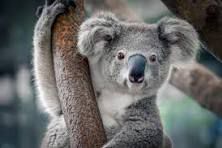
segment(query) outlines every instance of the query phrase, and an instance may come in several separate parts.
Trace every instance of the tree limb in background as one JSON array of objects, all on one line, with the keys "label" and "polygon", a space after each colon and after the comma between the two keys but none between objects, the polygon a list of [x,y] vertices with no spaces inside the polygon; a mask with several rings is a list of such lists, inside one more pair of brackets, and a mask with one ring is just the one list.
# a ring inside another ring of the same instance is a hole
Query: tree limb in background
[{"label": "tree limb in background", "polygon": [[[222,43],[222,1],[218,0],[162,0],[163,3],[174,13],[179,17],[181,17],[186,20],[190,22],[198,31],[202,40],[205,42],[211,52],[222,61],[222,49],[221,51]],[[174,69],[172,73],[170,83],[191,96],[204,107],[216,113],[217,114],[222,116],[222,80],[214,74],[200,65],[195,65],[194,67],[192,66],[177,70]]]},{"label": "tree limb in background", "polygon": [[92,13],[103,10],[107,11],[111,11],[113,12],[119,17],[123,19],[127,19],[129,21],[141,21],[140,17],[139,17],[130,9],[126,0],[86,0],[86,6],[88,6],[90,14],[91,13]]},{"label": "tree limb in background", "polygon": [[189,66],[187,66],[178,70],[177,68],[173,68],[171,77],[170,78],[170,83],[174,85],[176,87],[192,97],[201,105],[205,108],[206,108],[214,112],[218,115],[222,117],[222,80],[217,76],[202,66],[198,64],[193,64]]},{"label": "tree limb in background", "polygon": [[82,147],[87,148],[92,148],[100,147],[106,142],[106,138],[96,101],[90,77],[89,68],[87,59],[80,56],[77,52],[77,34],[80,25],[83,20],[84,16],[84,11],[83,0],[75,0],[76,8],[69,8],[68,12],[58,17],[53,27],[52,31],[53,35],[52,44],[54,63],[54,66],[58,91],[58,93],[60,100],[70,139],[70,143],[72,148]]},{"label": "tree limb in background", "polygon": [[222,60],[222,49],[221,51],[222,43],[222,1],[220,0],[162,0],[163,3],[176,15],[183,18],[184,19],[191,23],[198,31],[202,40],[205,42],[208,47],[209,52],[210,51],[221,60]]}]

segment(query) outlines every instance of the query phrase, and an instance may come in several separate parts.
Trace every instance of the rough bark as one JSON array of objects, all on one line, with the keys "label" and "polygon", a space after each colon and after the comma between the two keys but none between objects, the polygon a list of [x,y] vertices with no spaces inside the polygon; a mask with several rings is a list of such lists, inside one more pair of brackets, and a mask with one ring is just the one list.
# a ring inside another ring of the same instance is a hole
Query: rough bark
[{"label": "rough bark", "polygon": [[201,105],[205,108],[214,112],[218,115],[222,117],[222,80],[217,76],[199,64],[198,64],[192,63],[194,64],[185,67],[178,70],[177,68],[173,68],[171,77],[170,78],[170,83],[174,85],[176,87],[192,97]]},{"label": "rough bark", "polygon": [[210,51],[221,60],[222,60],[222,49],[221,51],[222,43],[222,1],[220,0],[162,0],[162,1],[173,13],[179,17],[181,17],[191,23],[198,31],[202,40],[205,42],[209,50]]},{"label": "rough bark", "polygon": [[58,93],[60,100],[70,139],[70,143],[72,148],[82,147],[87,148],[92,148],[101,147],[105,143],[106,139],[104,130],[100,116],[91,82],[88,63],[87,59],[80,56],[77,52],[77,33],[80,25],[83,20],[84,16],[84,11],[83,0],[75,0],[76,8],[69,8],[68,12],[58,17],[54,25],[52,30],[53,34],[52,39],[52,45],[54,62],[54,66],[58,91]]}]

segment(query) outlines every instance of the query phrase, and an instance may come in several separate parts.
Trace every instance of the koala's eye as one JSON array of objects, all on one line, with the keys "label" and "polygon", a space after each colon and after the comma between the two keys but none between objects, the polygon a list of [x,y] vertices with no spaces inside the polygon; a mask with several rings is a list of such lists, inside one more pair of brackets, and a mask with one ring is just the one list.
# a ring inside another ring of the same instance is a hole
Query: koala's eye
[{"label": "koala's eye", "polygon": [[120,51],[117,53],[117,57],[119,60],[123,60],[125,57],[125,56],[124,52]]},{"label": "koala's eye", "polygon": [[107,34],[107,35],[104,36],[104,40],[108,42],[111,42],[112,40],[112,36]]},{"label": "koala's eye", "polygon": [[149,58],[149,60],[151,63],[155,63],[157,61],[157,57],[156,54],[152,54]]}]

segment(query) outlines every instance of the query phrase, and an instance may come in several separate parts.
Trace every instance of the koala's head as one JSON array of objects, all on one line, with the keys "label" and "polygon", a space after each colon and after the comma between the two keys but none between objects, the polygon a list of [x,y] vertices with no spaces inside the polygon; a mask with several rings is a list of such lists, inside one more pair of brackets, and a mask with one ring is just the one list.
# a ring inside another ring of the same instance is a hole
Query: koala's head
[{"label": "koala's head", "polygon": [[108,13],[104,13],[95,16],[87,20],[81,25],[78,42],[79,52],[89,59],[91,70],[96,70],[95,73],[99,75],[100,82],[105,82],[106,87],[115,88],[126,91],[130,93],[141,93],[145,94],[151,91],[157,91],[167,77],[170,65],[178,61],[185,61],[193,58],[199,46],[199,42],[197,34],[193,27],[185,21],[173,18],[164,18],[155,24],[135,23],[124,22],[117,19],[113,14]]}]

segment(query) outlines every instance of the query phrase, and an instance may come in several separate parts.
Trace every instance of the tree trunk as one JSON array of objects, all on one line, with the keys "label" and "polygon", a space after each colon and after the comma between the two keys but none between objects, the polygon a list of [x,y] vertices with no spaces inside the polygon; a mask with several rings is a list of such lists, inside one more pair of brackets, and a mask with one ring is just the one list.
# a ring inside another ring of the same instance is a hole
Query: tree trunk
[{"label": "tree trunk", "polygon": [[57,87],[62,109],[68,130],[70,138],[70,143],[72,148],[84,147],[85,148],[92,148],[100,147],[106,142],[106,138],[104,130],[97,105],[91,81],[90,76],[88,63],[87,59],[80,56],[77,52],[77,34],[80,25],[83,20],[84,16],[84,11],[83,0],[75,0],[76,8],[69,8],[68,12],[64,14],[59,16],[55,22],[52,31],[53,35],[52,38],[52,47],[53,51],[54,65]]},{"label": "tree trunk", "polygon": [[196,29],[199,33],[201,38],[206,44],[208,48],[209,52],[210,51],[221,60],[222,60],[222,49],[221,51],[222,43],[222,1],[220,0],[162,0],[163,3],[176,15],[186,20],[192,24]]}]

